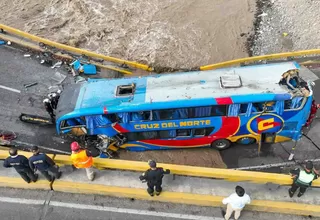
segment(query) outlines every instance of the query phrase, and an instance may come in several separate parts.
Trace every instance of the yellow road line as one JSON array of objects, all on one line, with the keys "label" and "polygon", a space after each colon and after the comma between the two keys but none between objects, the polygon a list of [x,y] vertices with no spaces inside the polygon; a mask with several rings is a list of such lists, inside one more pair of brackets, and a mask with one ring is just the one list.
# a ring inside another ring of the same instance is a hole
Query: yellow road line
[{"label": "yellow road line", "polygon": [[31,182],[30,184],[26,183],[22,178],[8,177],[0,176],[0,187],[10,187],[14,188],[31,189],[38,189],[51,190],[50,184],[51,183],[46,180],[39,180],[35,183]]},{"label": "yellow road line", "polygon": [[[109,186],[96,184],[78,183],[74,182],[60,181],[61,180],[53,182],[53,190],[56,191],[72,193],[91,194],[107,195],[110,196],[131,198],[164,202],[188,204],[202,206],[208,206],[219,207],[223,206],[222,202],[223,196],[218,196],[205,195],[186,193],[170,192],[166,191],[162,192],[160,196],[150,197],[144,189]],[[288,214],[310,216],[320,216],[320,205],[313,205],[289,202],[273,201],[257,200],[253,200],[251,204],[246,207],[246,209],[251,210],[258,211],[279,213]]]},{"label": "yellow road line", "polygon": [[14,28],[7,26],[3,24],[0,24],[0,28],[9,33],[22,37],[38,42],[40,42],[53,47],[67,51],[73,52],[74,53],[87,55],[87,56],[99,58],[107,61],[116,63],[121,64],[125,64],[132,67],[145,70],[148,71],[152,71],[152,68],[147,65],[146,65],[132,61],[129,61],[113,57],[107,56],[82,49],[73,47],[63,44],[59,43],[43,38],[30,34]]}]

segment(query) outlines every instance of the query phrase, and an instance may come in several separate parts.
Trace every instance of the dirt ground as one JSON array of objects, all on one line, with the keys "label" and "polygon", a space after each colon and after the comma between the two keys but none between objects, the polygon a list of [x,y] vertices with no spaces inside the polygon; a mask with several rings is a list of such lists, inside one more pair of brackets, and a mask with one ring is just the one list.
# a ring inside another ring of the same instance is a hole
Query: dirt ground
[{"label": "dirt ground", "polygon": [[173,150],[153,151],[139,152],[119,151],[120,159],[127,160],[143,161],[147,161],[153,159],[160,163],[164,163],[184,165],[200,166],[205,167],[225,168],[227,167],[223,161],[219,152],[213,149],[207,148],[197,148],[199,149],[177,150]]},{"label": "dirt ground", "polygon": [[47,0],[40,1],[35,0],[0,0],[1,13],[0,22],[46,38],[117,57],[146,63],[151,65],[174,68],[189,68],[247,56],[245,45],[247,33],[252,30],[255,7],[255,0],[243,0],[239,1],[229,0],[144,0]]}]

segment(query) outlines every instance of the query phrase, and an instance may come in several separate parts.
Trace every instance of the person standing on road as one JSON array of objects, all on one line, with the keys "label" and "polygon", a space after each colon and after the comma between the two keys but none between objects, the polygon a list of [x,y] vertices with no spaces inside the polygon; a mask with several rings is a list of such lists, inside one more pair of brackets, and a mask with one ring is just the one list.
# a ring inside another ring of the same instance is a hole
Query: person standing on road
[{"label": "person standing on road", "polygon": [[154,196],[154,187],[155,189],[157,197],[161,193],[162,189],[161,184],[162,186],[162,181],[164,174],[170,174],[170,170],[168,169],[164,170],[163,168],[159,167],[157,167],[156,162],[153,160],[149,160],[148,163],[150,167],[146,172],[142,174],[139,178],[142,181],[146,181],[148,186],[147,191],[148,192],[150,196]]},{"label": "person standing on road", "polygon": [[227,220],[231,217],[232,213],[235,212],[234,217],[236,220],[240,217],[242,209],[244,208],[246,204],[250,204],[251,200],[249,196],[249,195],[246,194],[244,189],[240,186],[236,186],[235,191],[236,192],[232,194],[228,197],[223,199],[222,203],[226,205],[227,203],[227,207],[226,214],[224,211],[223,214],[224,218]]},{"label": "person standing on road", "polygon": [[[62,172],[59,172],[59,168],[52,159],[45,154],[41,153],[40,152],[38,147],[37,146],[33,146],[32,149],[33,157],[32,155],[29,159],[29,163],[30,167],[34,172],[37,170],[39,170],[46,178],[49,182],[53,181],[55,179],[53,178],[59,179],[61,176]],[[54,177],[49,174],[48,172],[51,172],[54,176]]]},{"label": "person standing on road", "polygon": [[81,149],[79,144],[77,143],[79,142],[72,142],[71,145],[72,154],[71,155],[71,160],[74,166],[79,169],[85,169],[88,179],[92,181],[94,180],[95,174],[92,167],[93,163],[92,153],[87,150]]},{"label": "person standing on road", "polygon": [[47,98],[43,100],[43,103],[45,108],[47,112],[50,116],[53,122],[55,121],[55,116],[53,108],[51,102],[48,98]]},{"label": "person standing on road", "polygon": [[36,182],[38,178],[38,175],[33,172],[30,168],[28,159],[24,156],[22,155],[18,155],[18,153],[17,149],[13,148],[12,147],[9,151],[10,157],[6,158],[3,164],[4,167],[8,168],[10,167],[14,167],[15,169],[20,175],[27,183],[30,183],[31,181]]},{"label": "person standing on road", "polygon": [[306,165],[305,165],[303,170],[298,168],[294,170],[291,170],[290,173],[291,174],[293,179],[294,179],[293,183],[290,189],[289,190],[289,194],[290,198],[292,198],[298,188],[299,190],[299,192],[297,196],[300,197],[304,194],[307,188],[311,186],[313,180],[317,179],[319,175],[319,172],[315,169],[314,168],[312,161],[307,161]]}]

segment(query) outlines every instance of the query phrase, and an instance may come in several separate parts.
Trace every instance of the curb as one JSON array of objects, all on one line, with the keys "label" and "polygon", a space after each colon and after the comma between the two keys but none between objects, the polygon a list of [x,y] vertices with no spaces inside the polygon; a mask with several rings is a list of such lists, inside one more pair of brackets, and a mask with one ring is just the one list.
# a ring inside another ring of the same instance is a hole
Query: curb
[{"label": "curb", "polygon": [[[162,202],[177,203],[201,206],[220,207],[224,207],[221,201],[224,197],[220,196],[204,195],[199,194],[183,193],[165,191],[159,196],[150,197],[144,189],[109,186],[95,184],[79,183],[63,181],[57,181],[53,183],[53,190],[55,191],[72,193],[91,194],[106,195],[108,196],[121,197]],[[261,200],[253,200],[250,205],[246,206],[246,210],[286,214],[290,214],[308,216],[315,216],[320,217],[320,205],[313,205],[290,202],[271,201]]]},{"label": "curb", "polygon": [[[221,201],[225,197],[219,196],[206,195],[187,193],[171,192],[165,191],[159,196],[150,197],[147,193],[145,189],[110,186],[95,184],[61,181],[54,181],[52,184],[45,180],[40,180],[35,183],[26,184],[21,178],[7,177],[0,177],[0,187],[5,187],[27,189],[35,189],[50,190],[69,193],[89,194],[93,194],[117,197],[163,202],[184,204],[200,206],[219,207],[224,207]],[[251,204],[246,206],[245,210],[286,214],[307,216],[320,217],[320,205],[314,205],[301,203],[261,200],[253,200]]]},{"label": "curb", "polygon": [[32,182],[28,184],[22,178],[8,177],[0,176],[0,187],[8,187],[24,189],[38,189],[47,190],[51,190],[51,183],[46,180],[39,180],[35,183]]},{"label": "curb", "polygon": [[[170,169],[172,174],[187,176],[201,177],[208,178],[223,179],[227,181],[236,182],[247,181],[260,184],[271,183],[282,185],[292,185],[292,180],[289,175],[281,174],[268,173],[252,171],[245,171],[229,169],[212,168],[191,166],[168,164],[158,163],[159,166],[168,169]],[[134,171],[143,172],[149,168],[146,162],[132,161],[124,160],[108,159],[94,158],[94,167],[101,169],[108,169],[127,170]],[[72,165],[70,160],[70,156],[51,154],[47,154],[59,165]],[[8,157],[8,152],[0,150],[0,159],[4,159]],[[312,187],[320,187],[320,179],[313,181]],[[30,157],[32,154],[28,152],[24,152],[20,151],[21,154],[27,156],[25,157]]]}]

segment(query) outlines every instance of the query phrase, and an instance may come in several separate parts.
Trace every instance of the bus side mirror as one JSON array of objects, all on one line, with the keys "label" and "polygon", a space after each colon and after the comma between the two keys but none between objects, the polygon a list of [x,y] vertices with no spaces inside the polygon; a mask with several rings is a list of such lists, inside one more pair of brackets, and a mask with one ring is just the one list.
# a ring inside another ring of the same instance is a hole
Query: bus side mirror
[{"label": "bus side mirror", "polygon": [[72,129],[65,129],[60,131],[62,132],[60,133],[65,134],[71,132]]}]

